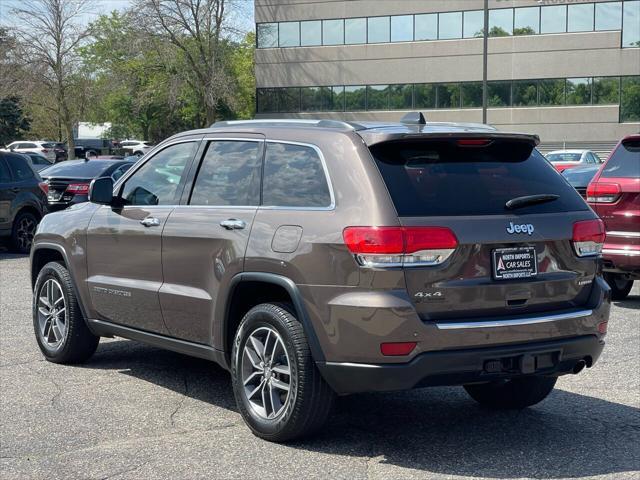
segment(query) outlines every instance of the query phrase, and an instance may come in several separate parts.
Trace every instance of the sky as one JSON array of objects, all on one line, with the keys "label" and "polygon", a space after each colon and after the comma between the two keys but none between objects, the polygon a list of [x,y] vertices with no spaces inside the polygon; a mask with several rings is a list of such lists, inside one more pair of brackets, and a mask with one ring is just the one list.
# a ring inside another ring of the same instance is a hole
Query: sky
[{"label": "sky", "polygon": [[[87,22],[91,21],[101,14],[106,14],[114,10],[122,10],[131,6],[132,0],[87,0],[91,3],[90,13],[86,14],[85,17]],[[253,10],[253,0],[235,0],[241,7],[238,22],[242,25],[243,29],[248,31],[254,29]],[[0,24],[12,26],[11,17],[11,9],[21,4],[23,0],[0,0]]]}]

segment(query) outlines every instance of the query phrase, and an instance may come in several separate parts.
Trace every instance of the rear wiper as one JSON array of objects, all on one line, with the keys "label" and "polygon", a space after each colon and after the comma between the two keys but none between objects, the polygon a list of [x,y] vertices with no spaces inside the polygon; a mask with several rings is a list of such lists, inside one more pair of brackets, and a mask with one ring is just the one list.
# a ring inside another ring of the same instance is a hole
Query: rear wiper
[{"label": "rear wiper", "polygon": [[531,195],[514,198],[506,202],[505,207],[508,209],[515,209],[531,205],[545,203],[557,200],[561,196],[554,194],[539,194],[535,195]]}]

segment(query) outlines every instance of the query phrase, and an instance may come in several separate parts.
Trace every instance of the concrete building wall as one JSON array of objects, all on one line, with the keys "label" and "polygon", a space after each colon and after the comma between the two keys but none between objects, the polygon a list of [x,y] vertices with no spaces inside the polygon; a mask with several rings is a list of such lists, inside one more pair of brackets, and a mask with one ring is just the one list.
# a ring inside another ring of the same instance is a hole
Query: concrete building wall
[{"label": "concrete building wall", "polygon": [[[482,81],[482,38],[464,39],[375,44],[256,49],[256,87],[359,85]],[[591,32],[489,38],[488,80],[501,80],[640,75],[640,48],[621,48],[621,31]],[[544,142],[611,142],[627,134],[640,131],[640,123],[620,123],[619,105],[589,105],[522,108],[489,108],[488,121],[502,129],[530,131],[539,134]],[[443,1],[421,0],[256,0],[256,22],[341,18],[482,9],[483,0],[451,0]],[[284,113],[262,115],[268,117],[369,119],[397,121],[406,111],[368,111],[359,112]],[[427,111],[427,116],[434,121],[482,121],[481,109],[439,109]],[[539,6],[538,0],[491,0],[490,8]],[[593,2],[573,0],[569,4]],[[556,0],[547,4],[561,3]]]}]

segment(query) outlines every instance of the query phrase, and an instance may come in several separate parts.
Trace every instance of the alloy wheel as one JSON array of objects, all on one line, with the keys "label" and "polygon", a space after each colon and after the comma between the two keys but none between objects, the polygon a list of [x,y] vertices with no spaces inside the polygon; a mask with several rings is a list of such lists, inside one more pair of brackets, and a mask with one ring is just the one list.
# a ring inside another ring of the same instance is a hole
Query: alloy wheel
[{"label": "alloy wheel", "polygon": [[29,216],[23,216],[19,221],[16,228],[16,235],[17,239],[20,249],[27,251],[30,249],[35,233],[37,225],[35,220]]},{"label": "alloy wheel", "polygon": [[290,360],[281,337],[275,329],[268,327],[260,327],[252,332],[245,343],[242,353],[241,366],[241,376],[243,384],[243,391],[247,401],[255,413],[263,419],[274,419],[284,411],[290,398],[291,380]]},{"label": "alloy wheel", "polygon": [[68,317],[65,298],[60,284],[54,279],[50,278],[42,285],[38,294],[38,317],[39,333],[42,340],[48,347],[55,349],[59,347],[63,342],[66,336],[68,324]]}]

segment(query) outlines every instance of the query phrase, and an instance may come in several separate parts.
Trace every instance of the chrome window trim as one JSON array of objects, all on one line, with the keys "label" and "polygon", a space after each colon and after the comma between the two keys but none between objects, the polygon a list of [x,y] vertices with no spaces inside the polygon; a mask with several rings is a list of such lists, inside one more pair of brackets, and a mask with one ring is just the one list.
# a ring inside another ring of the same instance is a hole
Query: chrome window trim
[{"label": "chrome window trim", "polygon": [[436,322],[435,325],[439,330],[452,330],[475,329],[503,327],[520,326],[544,323],[587,317],[593,314],[593,310],[588,309],[578,311],[565,313],[537,316],[517,319],[503,320],[498,320],[455,322]]},{"label": "chrome window trim", "polygon": [[[327,166],[325,158],[320,148],[316,145],[308,143],[284,140],[266,139],[266,144],[273,143],[287,144],[311,148],[316,152],[321,162],[330,196],[330,205],[323,207],[307,207],[285,206],[267,206],[263,205],[259,206],[259,210],[279,210],[302,211],[331,211],[335,210],[336,204],[332,180]],[[265,152],[265,161],[266,159],[266,150]],[[264,178],[263,180],[263,189],[264,187]]]}]

